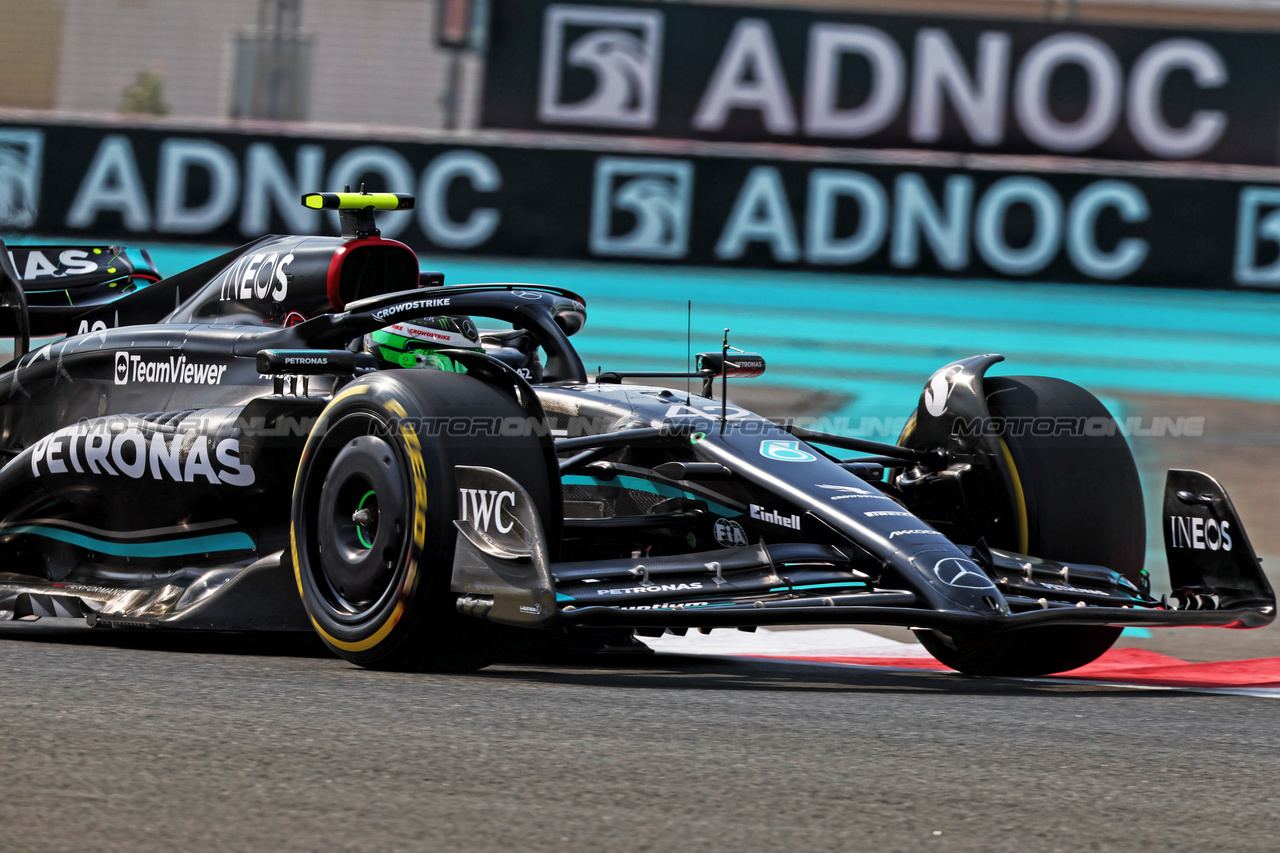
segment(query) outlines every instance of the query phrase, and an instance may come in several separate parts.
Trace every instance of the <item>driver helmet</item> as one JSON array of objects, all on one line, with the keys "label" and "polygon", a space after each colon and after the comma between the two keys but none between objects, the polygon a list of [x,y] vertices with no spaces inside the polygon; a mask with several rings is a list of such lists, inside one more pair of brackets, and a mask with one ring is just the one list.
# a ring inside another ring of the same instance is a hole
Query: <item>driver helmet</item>
[{"label": "driver helmet", "polygon": [[381,367],[423,368],[465,373],[465,368],[455,360],[437,352],[446,349],[458,349],[483,352],[477,328],[471,318],[466,316],[437,316],[392,324],[365,336],[365,349],[376,357]]}]

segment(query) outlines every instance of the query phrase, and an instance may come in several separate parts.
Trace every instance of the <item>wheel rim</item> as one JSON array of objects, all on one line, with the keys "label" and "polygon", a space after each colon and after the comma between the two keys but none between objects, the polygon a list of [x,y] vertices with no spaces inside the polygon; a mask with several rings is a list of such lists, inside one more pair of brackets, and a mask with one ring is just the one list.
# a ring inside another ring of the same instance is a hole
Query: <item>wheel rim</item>
[{"label": "wheel rim", "polygon": [[380,434],[381,420],[360,412],[334,424],[316,448],[313,471],[307,487],[308,523],[305,569],[317,603],[333,621],[354,627],[372,620],[396,597],[408,548],[409,515],[412,501],[399,448]]}]

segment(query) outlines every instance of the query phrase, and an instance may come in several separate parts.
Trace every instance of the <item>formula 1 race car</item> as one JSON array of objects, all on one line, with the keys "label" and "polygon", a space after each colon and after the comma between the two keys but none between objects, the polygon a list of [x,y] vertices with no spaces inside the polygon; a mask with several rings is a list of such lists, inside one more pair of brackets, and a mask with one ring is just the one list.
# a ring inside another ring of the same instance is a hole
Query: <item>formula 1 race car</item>
[{"label": "formula 1 race car", "polygon": [[[999,355],[975,356],[943,367],[930,378],[897,445],[824,433],[766,419],[727,402],[726,384],[763,373],[765,359],[727,346],[700,355],[691,373],[587,373],[568,339],[585,325],[584,300],[560,288],[520,284],[443,285],[405,245],[379,237],[372,211],[410,208],[407,195],[315,192],[304,204],[341,211],[343,238],[270,236],[65,320],[68,336],[28,353],[29,314],[18,274],[0,251],[0,331],[14,338],[16,358],[0,372],[0,618],[78,617],[96,626],[315,631],[338,656],[368,667],[460,671],[482,667],[545,639],[802,623],[876,623],[911,627],[937,659],[968,674],[1023,675],[1068,671],[1101,655],[1126,625],[1260,627],[1275,618],[1275,598],[1228,496],[1212,478],[1194,471],[1169,471],[1162,518],[1173,595],[1153,598],[1146,570],[1143,498],[1131,453],[1106,409],[1089,392],[1056,378],[985,375]],[[631,383],[675,376],[701,379],[701,394]]]}]

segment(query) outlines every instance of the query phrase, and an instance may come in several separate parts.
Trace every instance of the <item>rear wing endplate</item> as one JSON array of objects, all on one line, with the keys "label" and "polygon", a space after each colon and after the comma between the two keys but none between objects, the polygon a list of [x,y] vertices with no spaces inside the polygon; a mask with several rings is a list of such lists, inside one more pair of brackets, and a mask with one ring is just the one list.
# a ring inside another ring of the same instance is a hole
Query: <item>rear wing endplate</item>
[{"label": "rear wing endplate", "polygon": [[1275,595],[1229,497],[1221,485],[1211,477],[1198,471],[1170,469],[1167,476],[1162,518],[1171,587],[1180,609],[1269,609],[1274,614]]}]

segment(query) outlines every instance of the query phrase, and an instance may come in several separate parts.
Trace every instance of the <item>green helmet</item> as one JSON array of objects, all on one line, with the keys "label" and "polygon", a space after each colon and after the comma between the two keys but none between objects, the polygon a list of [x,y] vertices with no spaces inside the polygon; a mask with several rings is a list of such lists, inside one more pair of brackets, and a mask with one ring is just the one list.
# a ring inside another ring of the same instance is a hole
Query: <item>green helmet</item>
[{"label": "green helmet", "polygon": [[438,316],[393,324],[365,336],[365,349],[376,357],[382,367],[423,368],[465,372],[465,368],[454,360],[437,352],[443,349],[456,349],[483,351],[476,326],[469,316]]}]

